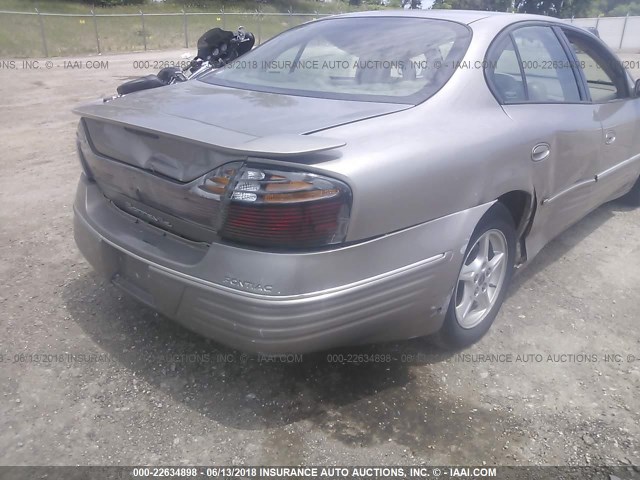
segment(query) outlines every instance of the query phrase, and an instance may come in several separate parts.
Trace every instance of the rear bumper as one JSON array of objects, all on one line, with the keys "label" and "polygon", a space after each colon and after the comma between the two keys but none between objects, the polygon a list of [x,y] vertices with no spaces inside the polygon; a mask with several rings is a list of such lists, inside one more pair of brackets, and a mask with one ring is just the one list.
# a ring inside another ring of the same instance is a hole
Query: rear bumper
[{"label": "rear bumper", "polygon": [[88,182],[83,176],[79,184],[75,205],[74,229],[76,244],[92,266],[116,285],[154,309],[199,333],[240,350],[265,353],[310,352],[338,346],[409,338],[433,333],[441,327],[462,256],[472,229],[489,205],[475,208],[388,236],[335,250],[302,254],[261,252],[221,244],[197,245],[158,230],[119,211],[108,202],[93,183]]}]

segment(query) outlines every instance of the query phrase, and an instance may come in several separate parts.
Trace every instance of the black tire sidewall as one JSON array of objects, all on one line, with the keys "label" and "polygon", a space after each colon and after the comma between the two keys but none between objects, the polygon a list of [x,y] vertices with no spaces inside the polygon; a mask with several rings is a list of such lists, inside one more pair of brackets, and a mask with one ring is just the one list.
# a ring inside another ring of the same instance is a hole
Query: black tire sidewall
[{"label": "black tire sidewall", "polygon": [[455,291],[457,284],[457,276],[456,282],[453,286],[452,295],[440,336],[447,346],[455,348],[463,348],[476,342],[487,332],[493,323],[502,305],[513,274],[516,249],[516,233],[512,218],[509,212],[503,205],[498,203],[489,210],[477,225],[469,242],[463,258],[466,259],[467,255],[478,239],[486,232],[493,229],[501,231],[505,237],[508,249],[507,270],[503,285],[497,299],[486,318],[479,324],[467,330],[459,325],[455,312]]},{"label": "black tire sidewall", "polygon": [[634,207],[640,207],[640,177],[636,182],[629,193],[622,197],[623,201],[627,204]]}]

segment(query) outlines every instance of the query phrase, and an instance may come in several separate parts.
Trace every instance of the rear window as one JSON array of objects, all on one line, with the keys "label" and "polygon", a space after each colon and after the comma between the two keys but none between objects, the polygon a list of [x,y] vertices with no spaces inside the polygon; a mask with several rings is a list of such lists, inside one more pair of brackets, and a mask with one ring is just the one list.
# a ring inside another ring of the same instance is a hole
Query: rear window
[{"label": "rear window", "polygon": [[417,104],[437,92],[449,79],[465,53],[471,38],[470,30],[464,25],[449,21],[415,18],[383,17],[352,17],[321,20],[287,31],[223,68],[206,75],[201,79],[207,83],[256,91],[339,99]]}]

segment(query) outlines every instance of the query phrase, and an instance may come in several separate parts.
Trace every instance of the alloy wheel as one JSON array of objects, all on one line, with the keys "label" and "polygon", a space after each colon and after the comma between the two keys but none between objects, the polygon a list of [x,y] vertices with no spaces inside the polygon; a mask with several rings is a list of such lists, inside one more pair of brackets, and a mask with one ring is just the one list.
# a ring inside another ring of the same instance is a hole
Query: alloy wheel
[{"label": "alloy wheel", "polygon": [[500,230],[490,229],[479,237],[474,245],[467,254],[459,275],[455,293],[455,313],[458,324],[465,329],[473,328],[482,322],[488,315],[495,304],[504,285],[507,272],[508,258],[508,245],[505,236]]}]

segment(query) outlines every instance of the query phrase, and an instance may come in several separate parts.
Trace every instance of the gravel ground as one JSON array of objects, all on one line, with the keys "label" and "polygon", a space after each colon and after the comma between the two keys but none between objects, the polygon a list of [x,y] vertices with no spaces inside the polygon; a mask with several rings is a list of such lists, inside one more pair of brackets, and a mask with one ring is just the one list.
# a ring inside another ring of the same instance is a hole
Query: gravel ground
[{"label": "gravel ground", "polygon": [[[155,69],[155,60],[180,60],[181,51],[96,57],[90,60],[108,61],[108,69],[87,69],[85,59],[78,59],[83,68],[65,68],[64,60],[40,61],[38,70],[23,68],[21,61],[0,68],[2,96],[0,178],[0,309],[0,463],[5,465],[260,464],[335,464],[640,465],[640,344],[638,328],[640,269],[640,212],[615,202],[603,206],[555,240],[517,278],[490,334],[462,355],[438,351],[427,339],[341,351],[388,354],[392,362],[337,365],[327,362],[327,353],[304,356],[301,362],[274,361],[242,356],[188,331],[135,302],[95,275],[76,249],[72,234],[72,202],[79,171],[74,144],[76,120],[70,111],[75,104],[112,93],[121,81]],[[135,70],[134,60],[152,61],[148,70]],[[485,361],[490,353],[504,357]]]}]

